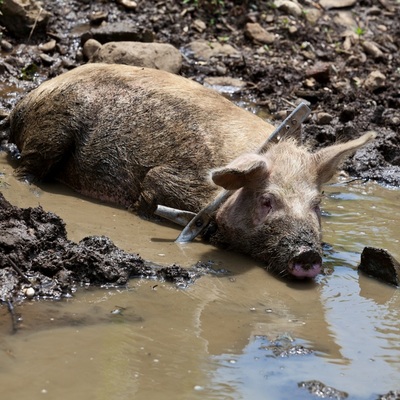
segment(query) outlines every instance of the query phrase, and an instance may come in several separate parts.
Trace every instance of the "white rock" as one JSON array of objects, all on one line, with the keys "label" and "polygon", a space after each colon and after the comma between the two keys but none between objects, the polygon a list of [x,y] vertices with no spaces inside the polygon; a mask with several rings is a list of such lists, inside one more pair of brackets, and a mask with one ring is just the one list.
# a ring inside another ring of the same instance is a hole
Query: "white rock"
[{"label": "white rock", "polygon": [[296,2],[288,0],[276,0],[274,4],[279,9],[291,15],[296,16],[298,17],[302,15],[303,10],[301,6]]}]

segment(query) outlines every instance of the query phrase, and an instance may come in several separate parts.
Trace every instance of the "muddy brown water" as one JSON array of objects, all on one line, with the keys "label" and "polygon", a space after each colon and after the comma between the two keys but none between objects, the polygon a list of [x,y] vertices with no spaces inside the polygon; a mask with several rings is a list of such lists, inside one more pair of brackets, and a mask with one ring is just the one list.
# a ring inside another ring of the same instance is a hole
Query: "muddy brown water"
[{"label": "muddy brown water", "polygon": [[[42,300],[27,302],[17,308],[23,319],[19,332],[11,334],[10,317],[4,307],[0,309],[0,383],[2,399],[137,399],[310,399],[315,397],[296,385],[301,381],[318,380],[348,393],[351,399],[376,399],[377,395],[400,389],[400,290],[358,274],[356,268],[364,245],[385,248],[400,260],[400,191],[387,189],[373,183],[337,183],[325,188],[323,228],[325,241],[333,245],[325,257],[325,265],[334,270],[331,275],[322,275],[313,283],[289,283],[280,281],[266,272],[259,263],[240,255],[226,252],[200,242],[180,246],[173,242],[179,232],[175,227],[145,221],[127,211],[81,197],[61,185],[31,186],[16,180],[4,154],[0,153],[1,190],[8,201],[20,207],[41,205],[45,210],[55,212],[65,220],[70,240],[78,241],[88,235],[107,235],[120,247],[127,251],[140,253],[143,258],[167,265],[174,263],[189,267],[199,260],[212,260],[214,267],[229,270],[230,276],[203,276],[187,289],[180,289],[171,284],[147,280],[132,280],[127,289],[80,288],[72,299],[55,302]],[[272,352],[271,345],[277,338],[279,345],[297,345],[313,350],[313,354],[280,356]]]}]

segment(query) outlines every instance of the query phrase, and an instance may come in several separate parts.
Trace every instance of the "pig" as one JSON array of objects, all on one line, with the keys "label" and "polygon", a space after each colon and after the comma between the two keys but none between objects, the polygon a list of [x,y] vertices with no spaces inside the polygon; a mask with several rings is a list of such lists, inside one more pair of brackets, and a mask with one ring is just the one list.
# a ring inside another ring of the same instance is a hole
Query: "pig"
[{"label": "pig", "polygon": [[212,244],[243,253],[262,261],[269,270],[282,277],[313,278],[321,272],[322,260],[321,237],[321,186],[331,179],[341,161],[374,137],[374,133],[368,133],[355,140],[333,145],[313,153],[292,137],[270,144],[263,154],[254,152],[273,130],[273,126],[252,113],[238,107],[218,93],[191,80],[159,70],[112,64],[86,64],[41,84],[18,103],[4,124],[9,143],[15,144],[21,152],[16,174],[40,180],[55,179],[64,183],[83,195],[124,206],[146,217],[152,217],[157,204],[197,212],[214,198],[221,188],[233,192],[212,215],[212,222],[202,235]]}]

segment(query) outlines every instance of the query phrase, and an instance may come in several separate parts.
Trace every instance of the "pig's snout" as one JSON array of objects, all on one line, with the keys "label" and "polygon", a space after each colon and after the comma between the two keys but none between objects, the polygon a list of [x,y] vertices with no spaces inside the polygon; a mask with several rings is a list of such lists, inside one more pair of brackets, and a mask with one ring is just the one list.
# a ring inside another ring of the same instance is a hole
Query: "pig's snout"
[{"label": "pig's snout", "polygon": [[322,265],[322,260],[321,256],[317,251],[310,249],[305,248],[299,250],[298,254],[293,257],[289,262],[288,271],[291,275],[297,278],[313,278],[318,275],[321,271]]}]

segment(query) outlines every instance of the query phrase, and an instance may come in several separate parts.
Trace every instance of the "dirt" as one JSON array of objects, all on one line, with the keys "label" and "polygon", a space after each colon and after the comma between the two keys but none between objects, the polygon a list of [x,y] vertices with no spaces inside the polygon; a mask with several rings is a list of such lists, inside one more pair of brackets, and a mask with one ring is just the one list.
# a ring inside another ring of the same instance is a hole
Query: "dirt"
[{"label": "dirt", "polygon": [[[182,75],[201,82],[207,77],[226,76],[242,79],[246,84],[234,100],[251,99],[253,110],[266,109],[271,117],[280,120],[301,101],[306,101],[312,109],[312,116],[304,123],[303,139],[315,148],[338,141],[350,139],[369,129],[379,134],[373,146],[359,152],[343,166],[350,175],[365,179],[374,179],[385,185],[400,186],[400,59],[396,56],[400,48],[400,8],[396,0],[362,0],[344,9],[324,9],[319,3],[299,1],[303,11],[295,17],[285,8],[263,1],[195,0],[181,1],[137,1],[137,7],[130,9],[116,2],[97,0],[72,0],[67,2],[43,1],[43,7],[52,14],[46,32],[32,31],[30,37],[16,38],[3,29],[3,38],[9,46],[3,45],[0,67],[2,86],[0,105],[3,118],[24,94],[45,80],[86,62],[82,54],[82,35],[103,20],[109,23],[126,21],[144,32],[153,32],[155,41],[172,44],[184,53]],[[50,289],[54,298],[73,292],[77,283],[101,284],[106,283],[124,284],[133,275],[158,274],[138,257],[121,252],[107,238],[97,237],[85,239],[78,244],[67,241],[62,221],[58,217],[39,209],[19,210],[0,200],[1,229],[8,233],[2,236],[1,268],[2,299],[26,297],[26,276],[35,275],[34,295],[47,296]],[[186,47],[189,43],[197,39],[230,44],[241,53],[240,57],[219,56],[206,60],[196,60]],[[263,44],[244,33],[248,22],[258,23],[275,38],[271,43]],[[57,44],[54,49],[43,55],[40,45],[54,38]],[[184,279],[192,279],[181,270],[171,269],[172,274]],[[110,257],[120,260],[117,267],[110,266]],[[377,70],[381,75],[381,79],[372,80]],[[320,12],[319,17],[312,21],[313,12]],[[98,20],[93,18],[94,14],[103,16]]]},{"label": "dirt", "polygon": [[185,286],[194,280],[202,268],[199,263],[194,269],[190,270],[174,265],[167,267],[158,266],[145,261],[138,255],[124,252],[115,246],[109,238],[102,236],[92,236],[83,238],[78,244],[67,239],[67,235],[64,223],[60,217],[39,207],[22,209],[11,205],[0,193],[0,229],[1,233],[0,242],[0,301],[5,302],[36,298],[58,299],[71,296],[78,286],[101,285],[120,287],[127,284],[130,278],[141,277],[171,281],[180,286]]}]

